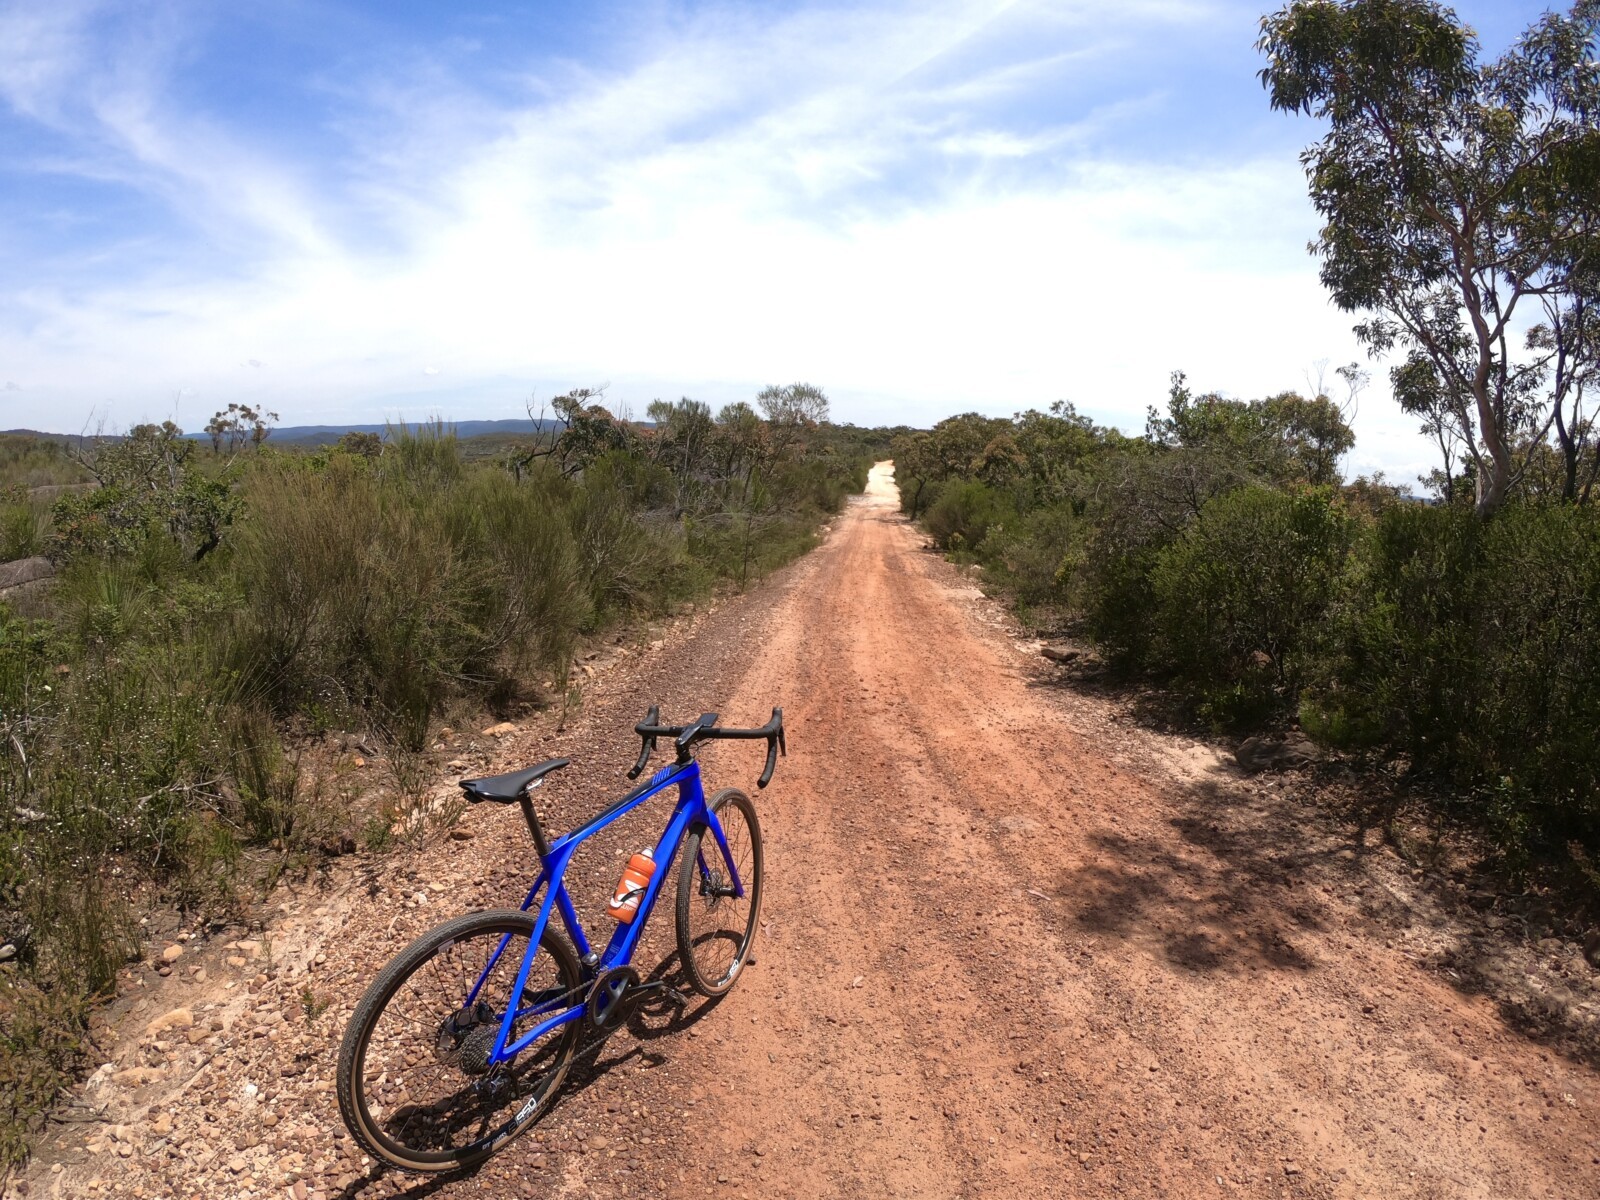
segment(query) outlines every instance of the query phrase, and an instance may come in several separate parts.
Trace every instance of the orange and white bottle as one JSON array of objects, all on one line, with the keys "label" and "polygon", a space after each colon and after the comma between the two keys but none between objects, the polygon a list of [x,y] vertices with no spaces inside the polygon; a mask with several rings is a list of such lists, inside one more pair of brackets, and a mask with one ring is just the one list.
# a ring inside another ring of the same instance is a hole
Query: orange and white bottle
[{"label": "orange and white bottle", "polygon": [[608,905],[608,913],[619,922],[630,923],[637,913],[641,901],[656,868],[650,849],[646,849],[631,856],[623,872],[613,896]]}]

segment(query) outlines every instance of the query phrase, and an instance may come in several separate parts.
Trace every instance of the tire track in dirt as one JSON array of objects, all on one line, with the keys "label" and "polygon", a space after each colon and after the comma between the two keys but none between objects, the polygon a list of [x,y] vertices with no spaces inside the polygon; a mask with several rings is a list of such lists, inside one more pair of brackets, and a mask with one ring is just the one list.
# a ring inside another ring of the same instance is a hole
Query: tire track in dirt
[{"label": "tire track in dirt", "polygon": [[893,487],[881,471],[777,611],[778,626],[735,698],[735,712],[785,699],[792,749],[781,794],[761,806],[767,845],[766,925],[755,968],[720,1008],[704,1094],[685,1136],[703,1164],[677,1194],[742,1184],[764,1196],[1007,1195],[1574,1197],[1600,1194],[1596,1076],[1507,1032],[1488,1003],[1463,996],[1407,961],[1344,899],[1333,867],[1345,861],[1293,814],[1265,829],[1237,804],[1223,771],[1188,784],[1132,767],[1125,745],[1073,730],[1091,723],[1039,684],[1033,665],[978,615],[982,605],[895,511]]}]

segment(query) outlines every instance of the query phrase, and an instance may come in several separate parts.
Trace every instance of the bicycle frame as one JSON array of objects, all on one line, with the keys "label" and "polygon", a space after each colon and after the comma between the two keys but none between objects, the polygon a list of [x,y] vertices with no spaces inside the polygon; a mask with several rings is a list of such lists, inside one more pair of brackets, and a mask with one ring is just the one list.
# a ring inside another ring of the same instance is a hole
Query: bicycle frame
[{"label": "bicycle frame", "polygon": [[[723,857],[736,897],[746,895],[720,824],[706,803],[697,760],[683,762],[659,770],[640,793],[605,811],[580,828],[554,840],[540,857],[541,869],[520,908],[529,911],[543,888],[534,930],[521,962],[512,993],[517,1002],[507,1004],[489,1060],[490,1065],[506,1062],[555,1029],[585,1015],[587,997],[557,1013],[554,1009],[567,998],[520,1007],[527,981],[553,911],[558,913],[584,965],[584,980],[592,980],[608,969],[629,964],[685,833],[695,824],[709,828]],[[595,958],[566,889],[563,876],[577,847],[585,840],[673,785],[678,786],[678,803],[654,850],[656,866],[632,922],[618,923],[604,951]],[[509,932],[502,938],[462,1005],[471,1008],[511,939]],[[511,1031],[517,1019],[550,1014],[515,1041],[510,1041]],[[702,839],[700,870],[706,871]]]}]

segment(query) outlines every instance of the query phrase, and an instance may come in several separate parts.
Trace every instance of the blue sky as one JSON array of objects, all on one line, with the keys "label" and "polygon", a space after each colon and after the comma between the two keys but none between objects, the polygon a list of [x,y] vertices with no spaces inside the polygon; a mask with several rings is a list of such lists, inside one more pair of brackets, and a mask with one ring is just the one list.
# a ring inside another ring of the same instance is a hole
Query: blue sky
[{"label": "blue sky", "polygon": [[[747,399],[764,384],[805,379],[826,387],[839,420],[924,424],[969,409],[1001,414],[1066,398],[1101,420],[1135,430],[1178,368],[1198,387],[1249,397],[1307,385],[1307,374],[1361,357],[1346,317],[1329,306],[1304,245],[1316,230],[1297,156],[1317,128],[1267,110],[1253,45],[1264,4],[1213,0],[1064,0],[1058,3],[588,4],[110,3],[0,3],[0,425],[67,430],[171,417],[190,429],[233,400],[268,406],[288,424],[511,416],[570,387],[606,384],[612,405],[640,413],[652,398]],[[1388,399],[1381,368],[1361,403],[1351,469],[1408,478],[1432,465],[1427,446]],[[1496,52],[1546,6],[1516,1],[1456,6]]]}]

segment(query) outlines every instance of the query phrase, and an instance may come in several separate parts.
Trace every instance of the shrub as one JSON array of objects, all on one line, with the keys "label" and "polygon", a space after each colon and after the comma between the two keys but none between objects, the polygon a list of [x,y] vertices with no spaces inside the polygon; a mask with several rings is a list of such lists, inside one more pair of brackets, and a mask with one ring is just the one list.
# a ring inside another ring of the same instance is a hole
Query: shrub
[{"label": "shrub", "polygon": [[1160,553],[1151,576],[1156,613],[1157,655],[1208,719],[1229,726],[1259,718],[1265,712],[1295,703],[1319,634],[1320,624],[1334,598],[1351,541],[1351,524],[1321,489],[1289,494],[1254,485],[1210,500],[1184,534]]},{"label": "shrub", "polygon": [[1072,598],[1088,528],[1069,503],[1037,508],[1004,526],[992,527],[980,545],[981,556],[997,582],[1011,589],[1020,605],[1065,604]]},{"label": "shrub", "polygon": [[927,511],[925,525],[941,549],[956,551],[970,551],[979,545],[987,535],[990,528],[1010,515],[1003,498],[986,484],[973,480],[955,480],[942,487],[938,500]]},{"label": "shrub", "polygon": [[1600,749],[1592,733],[1600,720],[1600,512],[1581,506],[1529,506],[1507,508],[1486,523],[1463,509],[1404,506],[1385,511],[1373,531],[1345,621],[1343,652],[1334,677],[1344,717],[1379,729],[1419,767],[1454,786],[1465,805],[1516,840],[1526,835],[1539,842],[1574,837],[1595,846],[1600,831]]},{"label": "shrub", "polygon": [[237,540],[234,567],[246,599],[254,637],[241,662],[246,674],[262,681],[274,710],[284,715],[313,704],[332,712],[372,709],[388,732],[413,749],[422,747],[429,719],[453,689],[488,695],[530,668],[559,666],[563,673],[576,636],[594,611],[569,518],[569,484],[545,475],[520,485],[500,472],[481,471],[447,490],[441,485],[453,476],[444,453],[412,450],[396,472],[373,472],[337,455],[319,472],[293,464],[260,471],[247,492],[250,515]]},{"label": "shrub", "polygon": [[136,426],[123,440],[99,445],[92,465],[101,485],[95,490],[64,496],[55,504],[51,554],[60,560],[87,556],[136,555],[153,540],[174,545],[182,554],[199,559],[216,547],[237,509],[229,480],[210,474],[195,461],[196,443],[183,438],[178,427],[170,423]]},{"label": "shrub", "polygon": [[[0,935],[35,935],[0,975],[0,1173],[22,1150],[22,1132],[71,1072],[90,999],[108,989],[139,941],[127,898],[155,886],[180,905],[231,906],[248,844],[300,851],[351,821],[338,787],[303,778],[282,734],[348,719],[372,724],[389,737],[395,771],[416,770],[432,716],[453,699],[508,705],[529,677],[565,679],[578,637],[633,612],[655,612],[705,589],[717,575],[744,580],[811,546],[817,521],[865,478],[861,438],[812,428],[781,457],[757,421],[739,460],[704,451],[656,460],[632,432],[589,447],[563,467],[536,452],[515,457],[515,471],[466,464],[454,433],[438,423],[305,454],[262,450],[228,468],[202,457],[174,426],[144,426],[95,448],[96,490],[59,501],[49,536],[19,485],[0,492],[0,552],[22,554],[44,543],[63,568],[28,622],[0,602]],[[0,467],[32,462],[74,478],[63,455],[0,441]],[[385,808],[366,824],[368,845],[388,843],[397,813]]]}]

